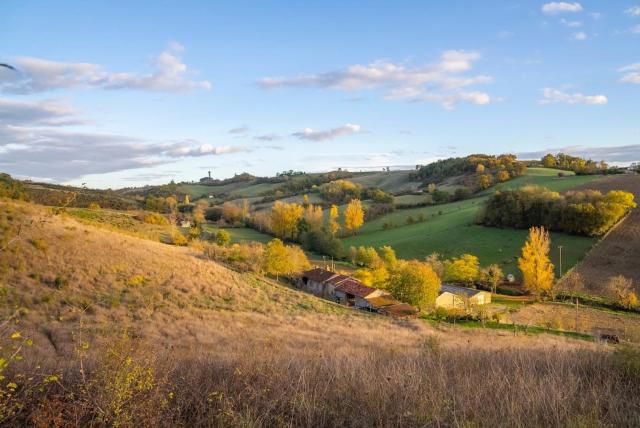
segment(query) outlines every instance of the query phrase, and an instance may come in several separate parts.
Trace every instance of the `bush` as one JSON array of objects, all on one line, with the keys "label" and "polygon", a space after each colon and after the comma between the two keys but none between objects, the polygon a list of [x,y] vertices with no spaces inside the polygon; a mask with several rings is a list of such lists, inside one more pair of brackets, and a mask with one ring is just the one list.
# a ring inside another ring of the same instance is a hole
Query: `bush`
[{"label": "bush", "polygon": [[216,234],[215,239],[217,245],[221,246],[225,246],[230,243],[231,238],[230,233],[225,230],[220,229]]},{"label": "bush", "polygon": [[313,230],[304,233],[300,236],[300,240],[304,247],[309,250],[332,257],[339,260],[345,256],[345,251],[341,240],[323,230]]},{"label": "bush", "polygon": [[144,217],[144,222],[149,224],[160,225],[166,225],[168,222],[166,218],[162,215],[158,213],[154,212],[153,212],[146,214]]},{"label": "bush", "polygon": [[88,209],[93,210],[99,210],[101,208],[99,204],[95,202],[91,202],[88,206]]}]

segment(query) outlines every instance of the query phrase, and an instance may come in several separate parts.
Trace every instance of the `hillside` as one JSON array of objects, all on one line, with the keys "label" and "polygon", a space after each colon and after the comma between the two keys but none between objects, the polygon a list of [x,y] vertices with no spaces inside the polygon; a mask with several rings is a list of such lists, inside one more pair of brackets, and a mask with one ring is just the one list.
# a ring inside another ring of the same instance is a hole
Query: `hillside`
[{"label": "hillside", "polygon": [[[562,192],[583,185],[589,187],[603,176],[583,176],[569,175],[562,178],[557,177],[558,170],[537,168],[529,168],[524,175],[486,190],[469,199],[446,204],[399,210],[365,223],[358,235],[344,239],[345,247],[362,245],[378,247],[384,245],[391,245],[402,258],[423,258],[436,251],[446,257],[456,257],[465,252],[477,255],[484,266],[493,263],[499,263],[505,272],[517,274],[516,260],[527,234],[525,230],[490,228],[475,224],[477,213],[488,196],[497,190],[520,187],[531,183]],[[557,233],[552,233],[553,246],[563,245],[563,267],[565,271],[579,261],[597,241],[593,238]],[[558,252],[552,251],[551,256],[558,274],[560,267]]]},{"label": "hillside", "polygon": [[[38,423],[49,426],[55,416],[58,421],[95,421],[96,417],[126,426],[145,420],[144,425],[202,426],[207,425],[371,425],[449,425],[461,420],[491,425],[508,424],[562,425],[583,421],[625,424],[634,419],[639,383],[627,381],[626,363],[620,363],[607,346],[555,336],[522,334],[456,327],[417,320],[399,322],[346,309],[263,278],[237,273],[203,258],[196,248],[180,248],[93,227],[69,217],[54,216],[49,209],[29,204],[1,201],[0,222],[9,245],[4,248],[0,264],[4,320],[13,319],[9,332],[19,330],[23,337],[33,338],[34,346],[25,351],[25,362],[13,362],[8,376],[39,363],[43,372],[62,376],[29,400],[29,412],[18,411],[12,425]],[[153,382],[146,387],[117,383],[121,376],[139,376],[146,369]],[[131,394],[131,400],[118,401],[120,393]],[[118,339],[126,328],[129,332],[127,342]],[[358,408],[357,416],[348,409]]]}]

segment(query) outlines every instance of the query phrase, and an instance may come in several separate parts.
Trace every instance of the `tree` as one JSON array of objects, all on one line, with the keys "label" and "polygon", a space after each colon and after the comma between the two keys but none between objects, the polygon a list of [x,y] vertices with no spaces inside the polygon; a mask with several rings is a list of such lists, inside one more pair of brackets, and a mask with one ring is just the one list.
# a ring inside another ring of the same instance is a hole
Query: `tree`
[{"label": "tree", "polygon": [[286,273],[290,275],[296,273],[309,269],[311,265],[305,253],[299,246],[295,245],[290,245],[286,247],[288,263],[288,270]]},{"label": "tree", "polygon": [[306,207],[308,206],[310,202],[308,194],[304,194],[303,197],[303,206]]},{"label": "tree", "polygon": [[479,176],[478,175],[477,183],[477,187],[481,190],[487,189],[488,188],[492,185],[493,181],[492,175],[490,174],[483,174]]},{"label": "tree", "polygon": [[337,220],[339,214],[337,206],[334,204],[330,207],[328,219],[328,224],[329,232],[334,236],[336,235],[340,228],[339,224]]},{"label": "tree", "polygon": [[634,291],[632,280],[620,275],[608,279],[607,288],[612,298],[614,298],[618,304],[627,309],[634,309],[638,304],[638,298]]},{"label": "tree", "polygon": [[298,223],[303,214],[303,210],[302,206],[294,203],[290,204],[279,201],[276,201],[272,209],[271,216],[271,229],[275,236],[284,239],[288,238],[293,239],[298,235]]},{"label": "tree", "polygon": [[193,210],[193,218],[194,222],[196,225],[200,225],[204,223],[205,221],[205,205],[201,203],[197,203]]},{"label": "tree", "polygon": [[464,254],[459,258],[455,258],[444,262],[444,276],[445,280],[471,283],[477,279],[479,275],[479,261],[477,257],[469,254]]},{"label": "tree", "polygon": [[280,275],[290,273],[291,267],[288,256],[289,254],[286,247],[280,239],[275,238],[266,245],[264,256],[265,270],[268,274],[275,275],[277,280]]},{"label": "tree", "polygon": [[190,203],[190,199],[188,194],[185,194],[184,199],[183,201],[184,205],[189,205]]},{"label": "tree", "polygon": [[496,179],[500,182],[504,182],[509,180],[510,179],[510,175],[508,171],[504,170],[500,170],[496,175]]},{"label": "tree", "polygon": [[557,165],[556,157],[549,153],[544,156],[541,160],[542,163],[545,168],[555,168]]},{"label": "tree", "polygon": [[542,227],[533,227],[529,229],[529,236],[522,249],[522,255],[518,260],[518,265],[523,275],[523,282],[525,290],[529,291],[538,298],[542,293],[551,293],[554,282],[554,266],[549,259],[550,241],[548,232]]},{"label": "tree", "polygon": [[360,199],[352,199],[348,204],[344,211],[344,222],[346,231],[351,234],[355,234],[360,228],[364,222],[364,213]]},{"label": "tree", "polygon": [[240,222],[243,218],[242,210],[239,206],[234,203],[230,202],[225,202],[222,207],[222,217],[226,222],[230,224],[234,224]]},{"label": "tree", "polygon": [[476,173],[479,174],[483,174],[485,171],[485,166],[482,164],[478,164],[476,168]]},{"label": "tree", "polygon": [[492,293],[496,294],[497,287],[503,279],[504,275],[502,270],[498,264],[492,264],[481,271],[480,277],[483,283],[484,283],[490,287]]},{"label": "tree", "polygon": [[440,287],[440,280],[438,276],[429,265],[413,260],[411,261],[402,261],[390,272],[387,288],[394,296],[400,300],[416,306],[421,310],[427,310],[434,306]]},{"label": "tree", "polygon": [[436,184],[434,183],[429,183],[427,187],[427,192],[431,194],[433,194],[437,189]]},{"label": "tree", "polygon": [[323,223],[323,212],[321,206],[315,206],[309,203],[304,210],[303,218],[305,221],[309,230],[321,230]]},{"label": "tree", "polygon": [[230,233],[225,230],[220,229],[216,234],[216,244],[219,246],[225,246],[230,242],[231,238]]},{"label": "tree", "polygon": [[393,268],[397,263],[397,258],[395,252],[391,246],[383,246],[379,248],[379,253],[380,257],[384,263],[388,268]]}]

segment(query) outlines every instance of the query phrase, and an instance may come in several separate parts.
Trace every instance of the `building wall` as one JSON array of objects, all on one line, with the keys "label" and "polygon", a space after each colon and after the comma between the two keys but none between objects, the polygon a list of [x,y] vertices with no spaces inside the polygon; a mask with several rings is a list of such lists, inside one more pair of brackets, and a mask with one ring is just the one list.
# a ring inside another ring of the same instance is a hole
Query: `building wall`
[{"label": "building wall", "polygon": [[449,292],[445,292],[441,294],[436,298],[436,307],[439,307],[447,309],[465,309],[465,304],[464,299],[457,295],[453,294]]},{"label": "building wall", "polygon": [[485,291],[481,291],[470,299],[470,302],[473,304],[480,305],[487,304],[491,303],[491,293]]}]

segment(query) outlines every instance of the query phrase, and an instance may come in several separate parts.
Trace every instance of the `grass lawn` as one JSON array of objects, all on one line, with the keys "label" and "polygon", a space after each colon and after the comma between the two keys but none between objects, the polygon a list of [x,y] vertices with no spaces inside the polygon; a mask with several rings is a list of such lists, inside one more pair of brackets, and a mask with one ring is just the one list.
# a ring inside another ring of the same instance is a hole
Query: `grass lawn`
[{"label": "grass lawn", "polygon": [[[415,258],[420,259],[434,252],[440,253],[443,257],[453,257],[465,253],[470,253],[478,256],[482,265],[494,263],[500,264],[505,272],[518,274],[517,259],[528,232],[524,230],[492,228],[476,225],[475,220],[479,209],[494,189],[471,199],[447,204],[396,211],[365,224],[358,235],[344,239],[345,247],[364,245],[378,247],[384,245],[391,245],[401,258]],[[599,178],[601,176],[568,176],[558,180],[556,170],[531,168],[526,175],[500,185],[501,188],[513,188],[527,184],[538,184],[560,192]],[[597,239],[560,233],[551,233],[553,249],[551,255],[558,275],[560,270],[558,245],[563,245],[563,272],[575,265],[597,241]],[[405,220],[411,215],[416,220],[421,213],[427,220],[409,226]],[[387,230],[383,229],[383,223],[393,223],[395,227]]]}]

